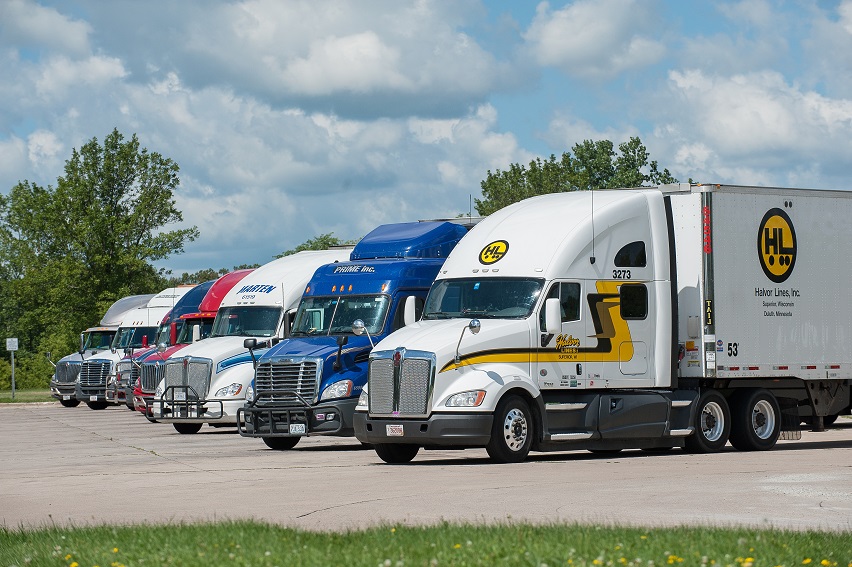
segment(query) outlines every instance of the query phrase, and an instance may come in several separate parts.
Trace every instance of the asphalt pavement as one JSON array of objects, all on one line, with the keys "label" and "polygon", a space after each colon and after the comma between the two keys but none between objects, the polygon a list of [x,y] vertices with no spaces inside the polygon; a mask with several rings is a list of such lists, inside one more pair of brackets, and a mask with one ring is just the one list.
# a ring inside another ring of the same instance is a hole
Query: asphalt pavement
[{"label": "asphalt pavement", "polygon": [[346,530],[381,524],[434,524],[442,521],[484,523],[519,522],[579,522],[657,527],[679,525],[743,526],[852,531],[852,420],[844,418],[824,432],[803,431],[801,441],[782,441],[770,452],[741,453],[730,447],[713,455],[692,455],[677,449],[662,453],[631,451],[602,456],[583,451],[532,454],[523,464],[492,465],[483,449],[421,451],[409,465],[387,465],[353,438],[306,437],[291,451],[271,451],[259,440],[239,437],[234,428],[204,428],[196,435],[180,435],[171,425],[151,423],[122,406],[95,412],[83,405],[74,409],[48,404],[0,404],[0,522],[8,528],[62,525],[173,523],[248,518],[312,530]]}]

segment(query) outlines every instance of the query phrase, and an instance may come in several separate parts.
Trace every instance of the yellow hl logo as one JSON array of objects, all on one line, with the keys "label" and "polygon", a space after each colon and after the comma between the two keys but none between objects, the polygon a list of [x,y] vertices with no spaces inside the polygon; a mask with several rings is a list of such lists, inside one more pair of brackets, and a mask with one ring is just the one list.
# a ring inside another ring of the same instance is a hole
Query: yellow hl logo
[{"label": "yellow hl logo", "polygon": [[494,263],[503,258],[508,251],[509,245],[507,241],[503,240],[497,240],[486,245],[481,251],[479,255],[479,262],[485,265],[489,265]]},{"label": "yellow hl logo", "polygon": [[757,244],[759,261],[765,275],[773,282],[780,283],[784,281],[791,275],[797,257],[797,237],[791,219],[782,209],[774,208],[766,212],[759,226]]}]

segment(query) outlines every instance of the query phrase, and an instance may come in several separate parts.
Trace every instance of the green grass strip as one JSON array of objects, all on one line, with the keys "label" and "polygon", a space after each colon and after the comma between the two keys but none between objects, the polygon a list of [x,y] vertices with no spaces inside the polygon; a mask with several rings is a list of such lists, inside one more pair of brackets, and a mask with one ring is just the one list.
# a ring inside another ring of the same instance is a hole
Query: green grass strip
[{"label": "green grass strip", "polygon": [[24,403],[43,402],[56,401],[56,399],[51,396],[49,390],[40,389],[38,390],[20,390],[16,389],[14,399],[12,399],[12,394],[11,390],[4,390],[0,391],[0,403]]},{"label": "green grass strip", "polygon": [[294,566],[343,565],[381,567],[456,565],[593,566],[704,566],[759,567],[786,566],[852,567],[852,533],[683,527],[650,529],[556,524],[536,526],[525,524],[476,525],[446,523],[432,527],[388,526],[340,533],[309,532],[249,521],[218,523],[120,527],[50,528],[31,530],[0,528],[0,567],[12,566],[115,567],[175,565]]}]

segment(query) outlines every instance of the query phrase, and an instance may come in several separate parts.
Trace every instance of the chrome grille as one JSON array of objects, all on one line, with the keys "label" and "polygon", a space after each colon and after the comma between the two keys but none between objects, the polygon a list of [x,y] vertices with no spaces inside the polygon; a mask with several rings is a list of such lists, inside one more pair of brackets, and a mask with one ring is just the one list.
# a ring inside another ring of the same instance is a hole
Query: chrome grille
[{"label": "chrome grille", "polygon": [[159,383],[163,378],[165,374],[165,364],[147,363],[142,365],[140,372],[141,380],[141,388],[144,393],[153,393]]},{"label": "chrome grille", "polygon": [[110,361],[84,361],[80,373],[80,384],[87,386],[106,386],[107,378],[109,376],[111,365]]},{"label": "chrome grille", "polygon": [[[298,393],[301,397],[310,402],[316,400],[319,377],[320,361],[313,359],[286,359],[274,361],[258,363],[255,378],[255,388],[256,394],[272,391],[286,391]],[[260,398],[259,402],[282,401],[292,401],[296,399],[294,395],[287,395],[279,394],[272,396],[264,396]]]},{"label": "chrome grille", "polygon": [[[370,362],[368,383],[369,403],[369,411],[371,415],[413,417],[427,417],[430,411],[430,407],[435,360],[433,353],[406,351],[402,350],[396,352],[400,355],[399,368],[395,368],[393,358],[382,356],[372,358]],[[388,353],[391,357],[396,353]]]},{"label": "chrome grille", "polygon": [[57,383],[74,383],[79,375],[81,370],[81,363],[60,362],[56,365],[55,372],[55,378]]},{"label": "chrome grille", "polygon": [[427,406],[429,394],[430,372],[430,362],[422,359],[405,359],[402,364],[400,375],[399,396],[399,414],[425,415],[427,411]]},{"label": "chrome grille", "polygon": [[140,366],[138,363],[134,363],[131,368],[130,375],[130,381],[128,385],[132,388],[135,388],[137,379],[139,379],[140,375]]},{"label": "chrome grille", "polygon": [[[188,398],[206,399],[208,392],[212,363],[209,359],[180,358],[173,361],[169,360],[164,366],[164,376],[166,388],[173,386],[178,386],[175,390],[165,393],[166,398],[171,398],[174,392],[185,392]],[[189,386],[190,390],[181,386]]]},{"label": "chrome grille", "polygon": [[370,412],[378,414],[391,414],[394,409],[393,405],[394,395],[394,384],[393,361],[390,359],[376,359],[370,362],[369,371],[369,387],[368,391]]}]

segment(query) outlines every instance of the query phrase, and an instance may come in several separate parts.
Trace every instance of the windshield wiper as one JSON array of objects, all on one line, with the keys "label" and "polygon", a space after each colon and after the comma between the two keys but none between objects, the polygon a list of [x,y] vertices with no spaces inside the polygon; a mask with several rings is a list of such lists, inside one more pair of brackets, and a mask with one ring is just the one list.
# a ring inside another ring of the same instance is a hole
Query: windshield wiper
[{"label": "windshield wiper", "polygon": [[447,319],[452,318],[456,315],[446,312],[431,312],[423,315],[423,319]]}]

